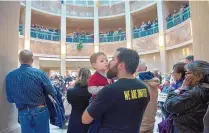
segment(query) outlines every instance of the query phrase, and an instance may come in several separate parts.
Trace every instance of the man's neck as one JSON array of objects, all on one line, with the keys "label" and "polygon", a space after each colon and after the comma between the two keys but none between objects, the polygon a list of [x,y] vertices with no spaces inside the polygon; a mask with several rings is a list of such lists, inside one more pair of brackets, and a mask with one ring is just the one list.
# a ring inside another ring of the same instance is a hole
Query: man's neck
[{"label": "man's neck", "polygon": [[28,63],[23,63],[25,64],[21,64],[21,66],[24,65],[28,66],[32,66],[32,65]]},{"label": "man's neck", "polygon": [[134,75],[132,74],[119,74],[118,72],[117,78],[120,79],[124,79],[122,78],[129,79],[135,79]]}]

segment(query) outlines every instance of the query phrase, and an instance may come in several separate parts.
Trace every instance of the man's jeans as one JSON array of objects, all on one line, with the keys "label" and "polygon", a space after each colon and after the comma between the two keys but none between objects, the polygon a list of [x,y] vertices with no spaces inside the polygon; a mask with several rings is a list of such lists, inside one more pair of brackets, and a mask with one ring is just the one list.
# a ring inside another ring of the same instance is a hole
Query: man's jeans
[{"label": "man's jeans", "polygon": [[49,127],[49,112],[47,106],[43,106],[45,107],[38,107],[27,109],[23,109],[25,110],[18,111],[18,117],[21,127],[22,133],[48,133],[50,132]]}]

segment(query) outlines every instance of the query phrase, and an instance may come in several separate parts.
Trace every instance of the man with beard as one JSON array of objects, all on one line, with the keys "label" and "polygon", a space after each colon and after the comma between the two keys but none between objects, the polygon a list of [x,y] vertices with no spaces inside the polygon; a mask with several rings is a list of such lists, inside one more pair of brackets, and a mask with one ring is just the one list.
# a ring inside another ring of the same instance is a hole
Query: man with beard
[{"label": "man with beard", "polygon": [[147,87],[144,83],[137,79],[135,79],[134,74],[138,65],[139,61],[139,56],[137,52],[133,50],[125,48],[118,48],[112,60],[109,64],[109,69],[107,73],[107,78],[112,78],[117,77],[119,80],[114,83],[106,86],[98,93],[96,97],[93,101],[87,108],[84,112],[82,118],[82,122],[85,124],[89,124],[95,119],[102,118],[101,125],[100,125],[98,133],[139,133],[139,130],[141,123],[144,111],[149,101],[149,95]]}]

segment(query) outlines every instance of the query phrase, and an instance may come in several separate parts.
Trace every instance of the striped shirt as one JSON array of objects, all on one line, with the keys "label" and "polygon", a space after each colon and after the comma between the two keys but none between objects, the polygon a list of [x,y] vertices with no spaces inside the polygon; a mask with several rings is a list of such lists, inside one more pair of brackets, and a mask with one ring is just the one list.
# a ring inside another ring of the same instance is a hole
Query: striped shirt
[{"label": "striped shirt", "polygon": [[18,69],[14,70],[7,75],[6,78],[6,88],[7,100],[11,103],[15,103],[17,108],[23,108],[33,106],[37,106],[45,103],[45,94],[48,94],[55,95],[56,92],[51,83],[47,75],[41,70],[34,68],[33,69],[30,65],[24,64],[22,64]]}]

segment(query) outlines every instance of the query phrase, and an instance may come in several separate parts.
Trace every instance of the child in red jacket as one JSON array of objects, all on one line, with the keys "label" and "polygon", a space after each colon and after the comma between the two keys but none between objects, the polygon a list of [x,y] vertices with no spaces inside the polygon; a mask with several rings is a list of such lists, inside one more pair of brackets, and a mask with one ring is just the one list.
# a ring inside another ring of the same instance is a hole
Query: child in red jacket
[{"label": "child in red jacket", "polygon": [[112,83],[114,81],[111,79],[106,78],[106,72],[108,68],[108,61],[107,57],[104,53],[100,52],[92,54],[90,58],[90,62],[92,66],[96,71],[90,78],[88,86],[88,92],[92,94],[92,98],[95,98],[97,93],[105,86]]},{"label": "child in red jacket", "polygon": [[[112,79],[108,79],[106,76],[106,74],[108,67],[108,60],[106,55],[102,52],[99,52],[92,54],[90,58],[90,62],[92,66],[96,71],[90,78],[88,86],[88,90],[92,95],[92,99],[94,99],[95,98],[97,93],[105,86],[114,82]],[[95,120],[91,125],[88,133],[97,133],[100,125],[101,120]]]}]

